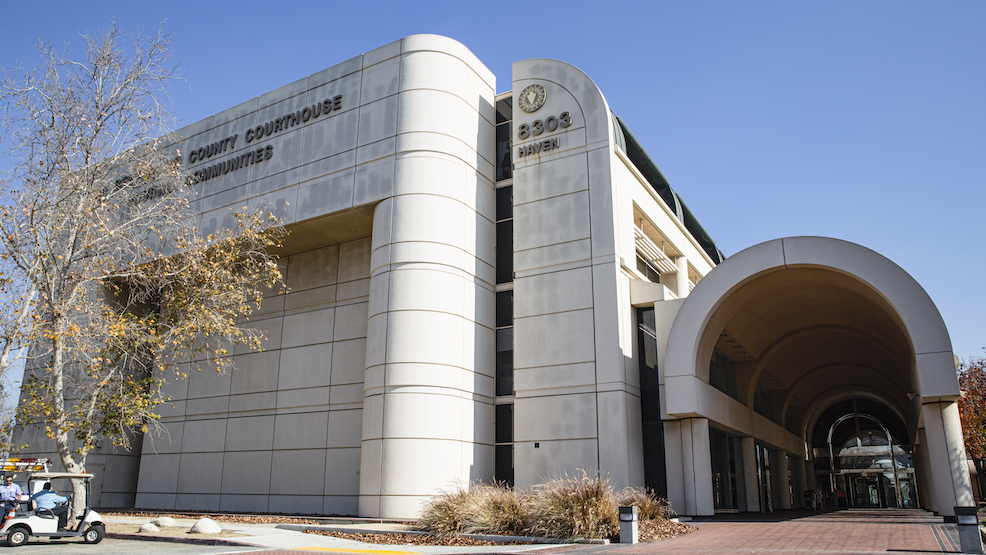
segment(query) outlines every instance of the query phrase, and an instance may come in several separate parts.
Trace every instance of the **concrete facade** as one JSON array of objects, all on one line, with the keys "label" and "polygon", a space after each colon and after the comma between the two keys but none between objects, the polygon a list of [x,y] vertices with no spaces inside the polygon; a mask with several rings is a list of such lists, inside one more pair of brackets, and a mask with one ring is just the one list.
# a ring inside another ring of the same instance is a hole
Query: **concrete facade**
[{"label": "concrete facade", "polygon": [[[502,479],[524,486],[579,470],[607,475],[615,486],[662,486],[679,514],[707,515],[719,510],[761,511],[803,505],[801,493],[825,480],[813,441],[828,409],[845,400],[868,399],[893,414],[905,431],[895,442],[911,447],[921,505],[950,516],[953,505],[972,504],[956,405],[958,389],[948,334],[935,306],[917,283],[888,259],[857,245],[827,238],[788,238],[757,245],[725,260],[587,75],[563,61],[536,59],[513,64],[513,93],[495,95],[495,78],[463,45],[443,37],[421,35],[404,38],[180,129],[180,152],[189,171],[201,180],[194,205],[203,231],[218,229],[236,206],[271,205],[292,232],[281,256],[288,292],[271,291],[250,321],[268,336],[262,352],[235,351],[231,374],[193,373],[165,384],[172,401],[159,409],[166,436],[141,438],[132,454],[97,451],[91,461],[101,481],[101,505],[149,508],[414,517],[422,501],[451,484]],[[728,357],[729,383],[710,370],[718,356]],[[51,447],[28,431],[32,451],[41,454]],[[723,455],[736,467],[722,477]],[[508,347],[513,360],[498,368]],[[512,387],[497,387],[507,374]]]}]

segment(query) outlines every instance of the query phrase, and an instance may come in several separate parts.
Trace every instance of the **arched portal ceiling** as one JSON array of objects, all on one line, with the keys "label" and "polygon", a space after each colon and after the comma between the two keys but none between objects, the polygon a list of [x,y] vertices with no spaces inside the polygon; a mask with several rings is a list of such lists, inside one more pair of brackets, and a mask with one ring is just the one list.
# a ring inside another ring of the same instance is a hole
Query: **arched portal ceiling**
[{"label": "arched portal ceiling", "polygon": [[806,399],[805,393],[796,391],[804,382],[819,379],[814,374],[826,375],[832,367],[846,366],[866,368],[895,383],[899,381],[900,369],[908,367],[908,361],[897,345],[856,326],[819,324],[793,331],[776,340],[757,356],[757,363],[749,384],[748,399],[752,400],[753,391],[758,381],[763,382],[768,388],[790,390],[802,400]]},{"label": "arched portal ceiling", "polygon": [[[723,302],[711,320],[724,323],[721,335],[732,342],[719,348],[729,356],[740,346],[754,361],[744,398],[750,407],[758,382],[767,388],[781,409],[779,418],[786,420],[789,413],[804,417],[804,411],[790,411],[790,407],[808,407],[824,391],[831,395],[833,388],[858,389],[862,387],[884,392],[887,404],[906,410],[906,396],[912,389],[911,346],[897,313],[880,294],[857,278],[830,269],[801,267],[763,274],[743,284]],[[800,429],[802,422],[785,422],[789,429]],[[741,357],[735,357],[738,363],[745,360]]]},{"label": "arched portal ceiling", "polygon": [[903,352],[910,352],[910,346],[895,312],[879,294],[855,278],[829,270],[813,268],[790,268],[784,271],[768,273],[747,282],[724,301],[717,311],[714,320],[726,322],[725,327],[753,356],[760,356],[772,343],[793,331],[820,326],[856,330],[862,335],[882,338],[886,344]]},{"label": "arched portal ceiling", "polygon": [[[867,414],[875,418],[889,430],[895,444],[910,446],[911,439],[904,422],[892,410],[875,400],[858,397],[833,403],[815,419],[811,440],[812,447],[821,448],[827,447],[828,432],[832,424],[845,415],[852,413],[862,413]],[[840,446],[848,438],[855,434],[855,426],[842,426],[833,437],[833,443]],[[870,420],[863,419],[855,423],[860,426],[860,430],[877,429],[878,425]]]}]

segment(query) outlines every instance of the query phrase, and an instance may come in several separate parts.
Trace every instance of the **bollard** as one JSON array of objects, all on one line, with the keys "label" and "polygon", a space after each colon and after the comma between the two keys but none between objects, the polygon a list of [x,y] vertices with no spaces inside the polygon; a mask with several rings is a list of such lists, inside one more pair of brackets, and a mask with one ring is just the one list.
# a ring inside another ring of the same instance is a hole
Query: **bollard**
[{"label": "bollard", "polygon": [[976,507],[965,507],[955,506],[954,508],[962,553],[971,554],[984,554],[984,547],[979,528],[977,512]]},{"label": "bollard", "polygon": [[620,543],[634,544],[638,543],[638,506],[619,506],[620,533]]}]

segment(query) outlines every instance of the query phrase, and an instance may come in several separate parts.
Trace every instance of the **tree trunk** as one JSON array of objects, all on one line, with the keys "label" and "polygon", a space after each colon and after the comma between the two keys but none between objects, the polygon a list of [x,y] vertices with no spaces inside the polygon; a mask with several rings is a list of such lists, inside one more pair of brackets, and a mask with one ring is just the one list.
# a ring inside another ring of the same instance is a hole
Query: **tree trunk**
[{"label": "tree trunk", "polygon": [[[85,464],[87,451],[84,447],[78,455],[78,461],[73,455],[71,438],[65,421],[66,417],[64,413],[65,399],[65,389],[64,380],[65,364],[64,349],[58,340],[56,331],[56,337],[53,341],[52,361],[50,370],[53,377],[51,401],[57,409],[59,414],[55,421],[54,438],[60,462],[66,472],[79,473],[85,472]],[[78,479],[71,480],[72,492],[68,522],[69,527],[74,529],[77,521],[75,517],[83,514],[86,502],[86,489],[84,480]],[[53,319],[53,327],[57,330],[58,319]]]},{"label": "tree trunk", "polygon": [[72,479],[72,498],[68,515],[68,527],[74,530],[76,529],[76,524],[83,525],[77,518],[82,518],[87,502],[85,479]]},{"label": "tree trunk", "polygon": [[979,504],[981,505],[986,502],[986,459],[974,459],[974,463],[976,468],[979,488]]}]

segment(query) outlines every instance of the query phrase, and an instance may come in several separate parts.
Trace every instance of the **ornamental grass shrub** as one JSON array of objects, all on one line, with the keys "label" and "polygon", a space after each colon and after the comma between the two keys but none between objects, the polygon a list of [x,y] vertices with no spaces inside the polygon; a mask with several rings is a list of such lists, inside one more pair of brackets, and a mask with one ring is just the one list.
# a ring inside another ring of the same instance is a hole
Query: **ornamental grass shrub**
[{"label": "ornamental grass shrub", "polygon": [[465,516],[471,489],[464,489],[459,485],[448,487],[442,490],[425,504],[419,516],[419,525],[421,529],[441,537],[445,537],[457,535],[463,532]]},{"label": "ornamental grass shrub", "polygon": [[598,475],[590,475],[583,471],[580,477],[567,475],[560,478],[536,485],[532,490],[533,523],[530,529],[533,535],[557,538],[580,538],[599,539],[611,537],[619,533],[618,508],[617,499],[607,479]]},{"label": "ornamental grass shrub", "polygon": [[619,506],[638,506],[638,520],[651,520],[668,519],[675,515],[671,508],[670,503],[664,498],[660,497],[652,490],[648,488],[638,487],[629,487],[622,490],[618,496],[618,502]]},{"label": "ornamental grass shrub", "polygon": [[529,488],[511,488],[503,484],[475,484],[467,489],[460,484],[445,489],[423,505],[418,526],[422,530],[444,537],[464,534],[524,535],[558,538],[578,538],[597,539],[613,537],[619,535],[618,506],[623,505],[637,505],[640,520],[668,519],[673,513],[668,502],[650,490],[643,488],[626,488],[618,493],[613,490],[606,478],[584,472],[574,476],[567,475]]},{"label": "ornamental grass shrub", "polygon": [[464,529],[465,533],[507,535],[526,535],[530,526],[532,517],[530,498],[526,490],[517,491],[508,487],[504,484],[482,485],[470,487],[471,501],[465,509]]},{"label": "ornamental grass shrub", "polygon": [[464,533],[473,534],[521,535],[527,534],[531,514],[527,496],[524,490],[516,491],[503,484],[484,485],[478,483],[466,489],[459,485],[450,486],[424,504],[419,516],[418,528],[441,537],[451,536]]}]

